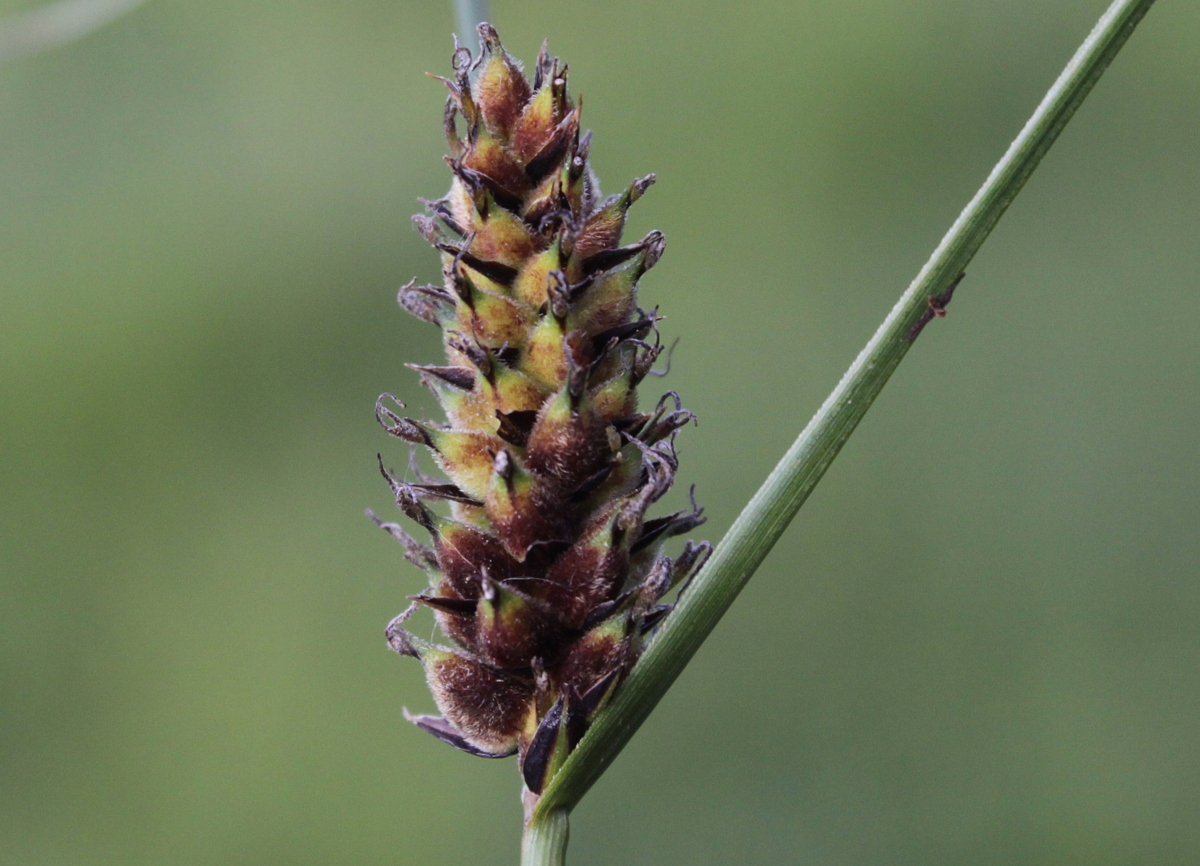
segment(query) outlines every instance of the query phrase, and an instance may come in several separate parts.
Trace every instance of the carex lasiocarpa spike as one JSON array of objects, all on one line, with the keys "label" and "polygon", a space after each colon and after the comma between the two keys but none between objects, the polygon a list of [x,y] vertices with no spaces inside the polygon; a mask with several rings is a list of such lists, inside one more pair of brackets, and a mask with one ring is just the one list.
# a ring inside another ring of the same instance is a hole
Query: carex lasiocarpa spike
[{"label": "carex lasiocarpa spike", "polygon": [[[493,27],[483,24],[479,55],[456,48],[444,121],[453,178],[450,192],[414,219],[420,231],[441,254],[443,286],[404,286],[398,300],[410,313],[441,328],[447,359],[445,366],[414,366],[447,413],[444,423],[409,419],[393,395],[381,396],[375,412],[388,433],[428,450],[446,478],[409,482],[383,470],[401,510],[430,536],[426,546],[396,524],[379,524],[404,544],[406,558],[426,571],[431,582],[386,629],[391,648],[421,661],[441,715],[410,717],[420,728],[470,753],[490,757],[519,754],[525,787],[536,796],[616,689],[671,606],[662,601],[701,565],[710,547],[689,541],[675,559],[664,555],[664,543],[703,522],[698,506],[653,518],[647,512],[671,487],[677,471],[674,434],[692,418],[672,393],[647,410],[638,410],[637,388],[660,353],[656,311],[639,306],[638,280],[662,255],[665,240],[659,231],[622,246],[625,214],[655,180],[652,174],[605,199],[588,164],[589,134],[580,132],[580,101],[567,95],[567,68],[542,49],[530,78],[504,50]],[[418,606],[428,607],[454,648],[427,643],[404,631],[403,620]]]}]

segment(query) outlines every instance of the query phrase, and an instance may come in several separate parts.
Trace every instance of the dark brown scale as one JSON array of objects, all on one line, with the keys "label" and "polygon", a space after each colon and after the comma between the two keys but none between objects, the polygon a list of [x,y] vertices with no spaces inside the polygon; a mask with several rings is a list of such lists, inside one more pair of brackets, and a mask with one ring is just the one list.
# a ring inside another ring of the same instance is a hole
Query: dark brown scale
[{"label": "dark brown scale", "polygon": [[427,664],[427,675],[439,707],[449,722],[471,743],[489,751],[504,751],[510,742],[519,741],[534,689],[532,682],[510,675],[459,654]]},{"label": "dark brown scale", "polygon": [[516,574],[520,565],[506,552],[503,544],[495,536],[463,524],[446,521],[440,525],[440,534],[434,538],[435,550],[440,572],[449,583],[449,588],[460,598],[474,598],[478,597],[479,576],[484,570],[497,580],[504,580]]},{"label": "dark brown scale", "polygon": [[627,549],[623,545],[625,533],[616,523],[619,506],[614,502],[591,519],[591,525],[582,529],[580,539],[557,559],[547,574],[548,581],[539,591],[539,596],[552,608],[559,611],[565,622],[580,628],[590,611],[598,605],[615,597],[624,582],[629,560]]},{"label": "dark brown scale", "polygon": [[476,630],[475,641],[480,657],[498,668],[529,668],[537,661],[554,661],[565,645],[567,627],[552,609],[508,585],[484,578],[482,595],[476,605],[474,620]]},{"label": "dark brown scale", "polygon": [[600,624],[575,641],[571,648],[555,670],[555,677],[577,694],[587,693],[591,687],[613,671],[623,669],[630,660],[632,642],[635,636],[629,629],[628,617],[618,615],[615,620]]}]

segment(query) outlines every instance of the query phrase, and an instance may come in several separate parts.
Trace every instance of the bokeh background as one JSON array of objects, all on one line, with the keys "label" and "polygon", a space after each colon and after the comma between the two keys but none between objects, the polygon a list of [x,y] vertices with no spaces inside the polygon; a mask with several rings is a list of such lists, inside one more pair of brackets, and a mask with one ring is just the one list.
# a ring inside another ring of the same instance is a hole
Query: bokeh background
[{"label": "bokeh background", "polygon": [[[395,289],[413,276],[436,280],[438,261],[408,224],[417,201],[443,193],[442,87],[422,74],[449,69],[450,2],[155,0],[88,39],[0,68],[0,865],[515,863],[520,819],[516,765],[465,757],[404,723],[400,708],[432,708],[417,665],[385,651],[381,628],[423,580],[362,511],[391,509],[374,454],[403,467],[406,452],[372,420],[374,396],[388,389],[432,412],[407,362],[436,362],[437,333],[395,307]],[[1200,862],[1200,285],[1200,5],[1162,0],[1144,23],[973,264],[946,320],[932,323],[790,531],[657,712],[574,815],[571,854],[574,864],[1175,864]],[[681,438],[683,482],[695,483],[716,541],[893,303],[1104,8],[1106,0],[877,0],[671,3],[496,0],[492,14],[511,51],[530,62],[544,36],[570,65],[608,190],[652,169],[660,181],[634,211],[630,234],[664,229],[668,255],[642,283],[645,303],[661,305],[666,339],[682,338],[668,379],[702,420]],[[35,5],[4,0],[3,14]]]}]

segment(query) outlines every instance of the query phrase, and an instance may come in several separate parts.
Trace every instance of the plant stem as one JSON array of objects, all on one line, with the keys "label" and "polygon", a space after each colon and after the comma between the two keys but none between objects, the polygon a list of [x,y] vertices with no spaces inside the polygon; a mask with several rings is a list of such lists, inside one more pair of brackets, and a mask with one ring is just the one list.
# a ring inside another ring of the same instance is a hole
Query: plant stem
[{"label": "plant stem", "polygon": [[700,574],[696,577],[635,667],[542,794],[532,817],[571,809],[605,770],[655,706],[774,545],[860,421],[926,322],[943,311],[964,269],[1074,113],[1150,7],[1154,0],[1116,0],[1107,10],[1042,101],[1040,105],[864,349],[734,523]]},{"label": "plant stem", "polygon": [[458,26],[458,34],[460,39],[465,46],[472,46],[478,24],[490,20],[487,0],[454,0]]},{"label": "plant stem", "polygon": [[530,822],[526,825],[522,841],[522,866],[562,866],[565,862],[565,857],[569,833],[568,811],[564,809],[557,810],[544,810],[532,816]]},{"label": "plant stem", "polygon": [[90,34],[143,4],[147,0],[55,0],[25,11],[14,13],[0,20],[0,62],[17,59],[60,47]]}]

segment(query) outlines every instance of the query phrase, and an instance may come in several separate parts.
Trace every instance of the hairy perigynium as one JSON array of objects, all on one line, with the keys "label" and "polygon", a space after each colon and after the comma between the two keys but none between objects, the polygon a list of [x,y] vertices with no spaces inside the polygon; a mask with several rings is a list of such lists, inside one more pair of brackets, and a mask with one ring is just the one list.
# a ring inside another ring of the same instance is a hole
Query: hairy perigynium
[{"label": "hairy perigynium", "polygon": [[[448,366],[414,366],[447,413],[445,425],[401,417],[395,396],[384,394],[376,406],[377,417],[390,434],[429,449],[447,479],[402,480],[384,469],[400,510],[430,533],[431,546],[420,544],[397,525],[379,523],[403,544],[406,557],[429,574],[430,586],[386,630],[391,649],[421,660],[441,716],[410,717],[420,728],[469,753],[494,758],[519,753],[524,786],[535,797],[613,693],[670,607],[662,599],[695,572],[711,547],[689,541],[676,559],[663,555],[663,543],[703,522],[699,507],[648,519],[647,511],[672,485],[677,467],[673,436],[693,418],[670,393],[648,412],[638,412],[636,389],[660,354],[655,314],[637,306],[637,281],[662,255],[664,238],[657,230],[632,245],[620,245],[627,210],[654,181],[653,174],[635,181],[621,193],[603,199],[588,163],[589,133],[580,134],[580,102],[567,96],[567,70],[542,47],[531,82],[503,49],[494,29],[484,24],[478,58],[456,47],[444,121],[453,180],[449,194],[414,219],[423,236],[442,253],[443,286],[407,284],[399,293],[401,306],[442,329]],[[419,604],[429,607],[455,649],[421,641],[400,626]]]}]

